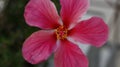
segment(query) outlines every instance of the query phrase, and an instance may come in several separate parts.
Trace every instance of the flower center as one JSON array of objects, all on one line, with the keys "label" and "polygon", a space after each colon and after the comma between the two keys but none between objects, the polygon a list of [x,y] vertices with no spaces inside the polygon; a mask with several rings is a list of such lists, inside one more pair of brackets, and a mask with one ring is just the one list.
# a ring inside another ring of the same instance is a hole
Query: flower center
[{"label": "flower center", "polygon": [[68,30],[63,26],[59,26],[56,30],[55,32],[57,37],[57,39],[64,39],[68,36],[67,35]]}]

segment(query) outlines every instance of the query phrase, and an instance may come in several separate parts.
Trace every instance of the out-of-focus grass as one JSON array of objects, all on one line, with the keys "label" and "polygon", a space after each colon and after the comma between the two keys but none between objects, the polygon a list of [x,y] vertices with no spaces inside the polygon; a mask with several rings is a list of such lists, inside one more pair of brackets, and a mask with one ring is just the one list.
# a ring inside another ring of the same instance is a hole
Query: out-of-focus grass
[{"label": "out-of-focus grass", "polygon": [[[24,8],[26,4],[29,1],[27,0],[9,0],[6,7],[5,7],[3,11],[0,15],[0,67],[32,67],[34,66],[26,62],[25,61],[22,56],[21,49],[22,49],[22,45],[25,39],[33,32],[39,29],[32,27],[30,27],[25,23],[23,15],[24,11]],[[36,66],[38,65],[33,65]]]}]

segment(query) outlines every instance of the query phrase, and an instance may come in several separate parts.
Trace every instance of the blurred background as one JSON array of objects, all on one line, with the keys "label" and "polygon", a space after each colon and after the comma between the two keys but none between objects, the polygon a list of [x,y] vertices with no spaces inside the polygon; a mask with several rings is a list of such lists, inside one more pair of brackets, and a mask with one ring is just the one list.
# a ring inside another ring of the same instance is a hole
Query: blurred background
[{"label": "blurred background", "polygon": [[[22,45],[24,41],[28,36],[32,34],[32,32],[39,30],[39,29],[35,27],[31,27],[26,24],[23,16],[24,12],[24,8],[27,3],[30,0],[0,0],[0,67],[53,67],[53,56],[52,56],[46,61],[40,64],[34,65],[32,65],[26,62],[23,58],[21,52]],[[86,19],[91,17],[92,16],[98,16],[102,17],[109,26],[110,30],[109,40],[107,42],[104,46],[100,48],[96,48],[91,46],[79,46],[81,47],[83,52],[88,56],[89,62],[90,62],[89,67],[120,67],[120,25],[120,0],[90,0],[90,7],[88,11],[84,16],[82,19]],[[52,0],[55,4],[57,7],[58,11],[60,11],[60,9],[59,0]]]}]

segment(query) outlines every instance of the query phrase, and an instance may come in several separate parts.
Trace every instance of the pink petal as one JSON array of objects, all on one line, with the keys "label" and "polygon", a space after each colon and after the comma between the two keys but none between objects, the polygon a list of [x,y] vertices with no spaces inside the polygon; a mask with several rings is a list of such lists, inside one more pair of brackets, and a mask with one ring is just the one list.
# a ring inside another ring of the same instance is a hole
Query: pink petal
[{"label": "pink petal", "polygon": [[23,45],[22,52],[23,56],[25,59],[27,61],[32,64],[36,64],[41,62],[47,59],[51,54],[54,50],[56,46],[56,37],[55,39],[54,35],[52,31],[38,31],[34,33],[32,35],[26,39]]},{"label": "pink petal", "polygon": [[25,9],[25,11],[24,16],[26,21],[28,25],[33,26],[34,26],[45,29],[50,29],[53,28],[51,29],[55,28],[60,25],[59,20],[60,22],[60,19],[56,9],[54,3],[49,0],[30,0]]},{"label": "pink petal", "polygon": [[60,14],[61,12],[61,16],[63,21],[65,25],[69,26],[70,24],[74,24],[78,22],[83,14],[87,11],[88,7],[89,3],[88,5],[88,0],[60,0],[61,6],[62,6],[61,10]]},{"label": "pink petal", "polygon": [[80,23],[76,25],[76,27],[71,30],[69,36],[70,37],[77,41],[84,43],[87,43],[97,47],[99,47],[103,45],[105,45],[103,44],[107,41],[108,37],[108,27],[101,18],[97,17],[92,17],[91,19],[83,21]]},{"label": "pink petal", "polygon": [[60,45],[57,50],[55,54],[55,67],[88,67],[88,60],[87,59],[77,45],[74,44],[66,40],[65,40],[61,42]]}]

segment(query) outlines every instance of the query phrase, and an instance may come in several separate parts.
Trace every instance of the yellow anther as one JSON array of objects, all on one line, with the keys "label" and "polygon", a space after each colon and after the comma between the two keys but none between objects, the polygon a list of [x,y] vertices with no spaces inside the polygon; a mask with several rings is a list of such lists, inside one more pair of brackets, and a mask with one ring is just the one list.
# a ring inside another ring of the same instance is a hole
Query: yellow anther
[{"label": "yellow anther", "polygon": [[67,36],[68,30],[63,26],[59,26],[55,31],[57,39],[65,39]]}]

